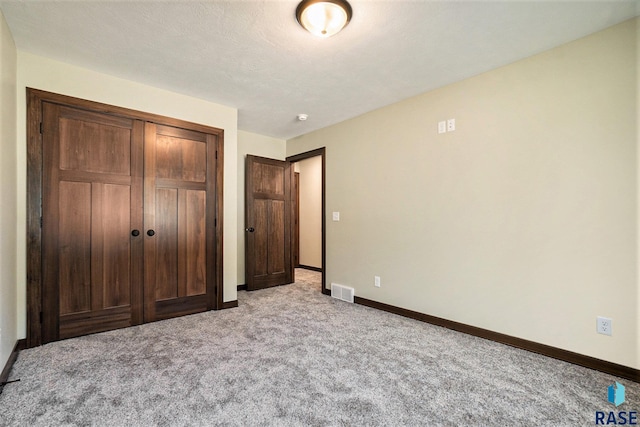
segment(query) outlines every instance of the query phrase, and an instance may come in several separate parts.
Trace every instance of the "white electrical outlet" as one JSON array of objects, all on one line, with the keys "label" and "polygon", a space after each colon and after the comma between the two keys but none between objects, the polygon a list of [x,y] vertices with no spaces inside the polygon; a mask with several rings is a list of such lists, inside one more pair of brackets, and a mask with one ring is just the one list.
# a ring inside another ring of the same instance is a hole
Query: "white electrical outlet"
[{"label": "white electrical outlet", "polygon": [[374,276],[374,286],[376,287],[380,287],[381,285],[381,280],[379,276]]},{"label": "white electrical outlet", "polygon": [[613,319],[599,316],[597,318],[597,331],[598,333],[611,336],[612,334],[612,320]]},{"label": "white electrical outlet", "polygon": [[455,119],[448,119],[447,122],[447,131],[450,132],[455,131],[456,127],[455,126]]}]

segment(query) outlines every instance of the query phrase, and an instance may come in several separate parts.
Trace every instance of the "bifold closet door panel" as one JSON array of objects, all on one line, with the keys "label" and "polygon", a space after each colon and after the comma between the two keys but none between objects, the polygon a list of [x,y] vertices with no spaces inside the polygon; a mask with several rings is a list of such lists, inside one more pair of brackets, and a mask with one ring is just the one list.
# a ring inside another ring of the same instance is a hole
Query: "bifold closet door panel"
[{"label": "bifold closet door panel", "polygon": [[43,107],[43,314],[43,341],[45,342],[142,323],[142,237],[132,237],[132,230],[142,228],[143,121],[110,116],[44,102]]}]

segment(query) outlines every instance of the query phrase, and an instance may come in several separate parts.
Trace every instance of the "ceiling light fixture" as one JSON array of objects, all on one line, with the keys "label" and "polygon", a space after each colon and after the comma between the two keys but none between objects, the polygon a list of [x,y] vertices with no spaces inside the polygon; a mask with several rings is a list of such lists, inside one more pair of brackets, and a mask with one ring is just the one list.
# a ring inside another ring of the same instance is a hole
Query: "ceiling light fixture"
[{"label": "ceiling light fixture", "polygon": [[352,9],[349,3],[345,0],[303,0],[298,6],[296,10],[296,17],[301,26],[313,34],[320,37],[329,37],[341,31],[349,22],[352,16]]}]

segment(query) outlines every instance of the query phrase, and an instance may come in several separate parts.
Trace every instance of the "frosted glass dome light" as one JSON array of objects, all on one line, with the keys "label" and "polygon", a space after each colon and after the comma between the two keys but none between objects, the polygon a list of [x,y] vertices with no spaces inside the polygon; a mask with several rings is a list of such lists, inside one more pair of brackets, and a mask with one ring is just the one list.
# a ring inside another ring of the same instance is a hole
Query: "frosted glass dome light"
[{"label": "frosted glass dome light", "polygon": [[304,0],[298,6],[296,10],[296,17],[301,26],[313,34],[320,37],[329,37],[337,33],[349,23],[352,15],[352,9],[348,2],[344,0]]}]

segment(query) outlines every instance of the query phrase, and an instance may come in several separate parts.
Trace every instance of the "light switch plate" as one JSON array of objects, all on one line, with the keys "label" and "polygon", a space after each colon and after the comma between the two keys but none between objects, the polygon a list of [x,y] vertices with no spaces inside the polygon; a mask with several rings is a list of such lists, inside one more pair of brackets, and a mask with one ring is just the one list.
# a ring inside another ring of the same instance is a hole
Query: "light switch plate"
[{"label": "light switch plate", "polygon": [[446,122],[444,121],[439,121],[438,124],[438,133],[441,134],[446,132]]},{"label": "light switch plate", "polygon": [[332,217],[334,222],[335,221],[340,221],[340,212],[333,212]]}]

